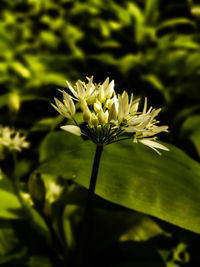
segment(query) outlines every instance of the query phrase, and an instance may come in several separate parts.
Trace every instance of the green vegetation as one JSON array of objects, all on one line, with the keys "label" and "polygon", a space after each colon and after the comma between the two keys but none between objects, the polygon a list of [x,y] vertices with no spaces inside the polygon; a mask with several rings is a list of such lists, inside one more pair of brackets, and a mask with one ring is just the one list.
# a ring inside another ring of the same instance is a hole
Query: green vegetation
[{"label": "green vegetation", "polygon": [[91,142],[61,131],[59,127],[67,123],[51,106],[54,96],[60,95],[56,88],[67,89],[66,79],[73,85],[78,79],[83,80],[94,75],[94,82],[102,82],[108,76],[116,81],[115,90],[120,94],[124,89],[143,100],[147,96],[148,106],[163,107],[159,117],[162,125],[169,125],[169,133],[160,134],[159,139],[170,151],[163,151],[161,156],[140,144],[135,144],[130,140],[106,146],[103,153],[94,202],[93,229],[88,247],[91,266],[126,267],[132,266],[137,267],[187,267],[200,265],[199,245],[200,241],[200,105],[200,5],[194,0],[165,1],[153,0],[81,0],[1,0],[0,19],[0,125],[19,131],[27,137],[30,147],[19,152],[10,150],[2,143],[0,126],[0,266],[50,267],[59,266],[76,266],[76,262],[81,225],[95,148]]}]

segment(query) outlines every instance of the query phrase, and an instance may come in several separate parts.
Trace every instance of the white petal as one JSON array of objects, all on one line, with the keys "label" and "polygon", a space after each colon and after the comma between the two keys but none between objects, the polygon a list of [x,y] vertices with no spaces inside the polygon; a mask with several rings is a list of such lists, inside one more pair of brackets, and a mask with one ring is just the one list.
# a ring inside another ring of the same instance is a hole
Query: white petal
[{"label": "white petal", "polygon": [[67,80],[66,82],[70,90],[75,97],[77,97],[78,96],[76,91],[74,89]]},{"label": "white petal", "polygon": [[128,107],[128,103],[129,97],[128,99],[128,94],[125,90],[122,95],[122,100],[123,112],[125,113],[127,111]]},{"label": "white petal", "polygon": [[151,118],[151,116],[146,114],[140,114],[142,115],[134,116],[128,121],[128,123],[129,125],[134,126],[135,126],[141,123],[145,123],[146,124]]},{"label": "white petal", "polygon": [[77,136],[80,136],[81,134],[81,130],[78,126],[72,125],[64,125],[66,126],[61,126],[60,128]]},{"label": "white petal", "polygon": [[94,84],[93,83],[93,76],[90,77],[92,78],[88,78],[87,76],[88,82],[86,90],[86,94],[87,96],[92,93]]},{"label": "white petal", "polygon": [[107,77],[101,86],[102,86],[104,90],[108,87],[109,83],[109,77]]},{"label": "white petal", "polygon": [[73,101],[70,97],[69,101],[69,105],[71,114],[73,117],[76,112],[76,109]]},{"label": "white petal", "polygon": [[86,91],[83,84],[79,79],[76,84],[77,88],[78,95],[79,99],[83,99],[85,96]]},{"label": "white petal", "polygon": [[148,146],[153,149],[158,153],[160,154],[161,153],[157,151],[156,148],[161,149],[167,151],[169,151],[169,149],[161,144],[151,140],[147,139],[143,139],[141,140],[137,140],[142,143],[143,143],[143,144]]},{"label": "white petal", "polygon": [[144,105],[143,110],[143,112],[141,113],[145,114],[147,110],[147,98],[145,97]]}]

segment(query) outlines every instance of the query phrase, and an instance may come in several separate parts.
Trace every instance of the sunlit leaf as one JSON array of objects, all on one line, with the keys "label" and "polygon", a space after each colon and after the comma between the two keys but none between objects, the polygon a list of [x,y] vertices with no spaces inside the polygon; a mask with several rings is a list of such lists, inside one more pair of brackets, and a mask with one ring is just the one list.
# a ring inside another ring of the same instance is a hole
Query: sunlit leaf
[{"label": "sunlit leaf", "polygon": [[173,18],[175,19],[170,19],[163,22],[158,26],[158,29],[159,31],[164,29],[165,28],[173,28],[180,25],[186,25],[186,26],[188,25],[192,27],[193,28],[197,27],[196,26],[195,24],[192,20],[185,18]]},{"label": "sunlit leaf", "polygon": [[145,23],[148,24],[154,24],[156,21],[158,17],[159,13],[159,2],[161,1],[157,0],[147,0],[145,3]]},{"label": "sunlit leaf", "polygon": [[139,54],[128,54],[121,58],[119,64],[120,67],[119,68],[123,74],[124,73],[125,73],[130,70],[136,67],[137,67],[137,65],[141,64],[142,58],[142,54],[138,53]]},{"label": "sunlit leaf", "polygon": [[152,74],[148,74],[146,75],[142,75],[142,79],[148,82],[156,89],[160,91],[161,91],[165,88],[164,87],[162,83],[156,75]]},{"label": "sunlit leaf", "polygon": [[28,79],[29,78],[31,77],[31,74],[29,69],[20,62],[19,61],[15,61],[11,63],[10,67],[17,73],[24,78]]},{"label": "sunlit leaf", "polygon": [[[195,232],[200,233],[199,201],[200,181],[200,168],[199,164],[191,159],[179,149],[168,144],[169,152],[162,152],[162,157],[143,145],[133,143],[129,141],[105,147],[100,168],[99,178],[97,183],[96,194],[112,202],[137,211],[152,215],[171,223]],[[70,136],[62,132],[50,134],[43,143],[41,149],[41,160],[46,160],[37,171],[45,173],[50,173],[70,179],[88,188],[95,146],[91,143],[81,141],[81,138]]]}]

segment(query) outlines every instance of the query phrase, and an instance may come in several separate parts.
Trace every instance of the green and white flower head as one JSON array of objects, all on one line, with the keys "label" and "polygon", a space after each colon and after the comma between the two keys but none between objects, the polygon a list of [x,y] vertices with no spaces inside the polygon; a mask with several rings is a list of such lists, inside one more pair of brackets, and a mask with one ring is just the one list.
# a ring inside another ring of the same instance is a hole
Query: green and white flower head
[{"label": "green and white flower head", "polygon": [[[167,132],[168,126],[158,126],[159,121],[155,119],[161,109],[155,109],[151,107],[147,110],[147,99],[145,98],[144,106],[142,111],[138,111],[140,99],[134,99],[132,93],[130,98],[125,90],[122,94],[116,94],[114,88],[114,81],[109,81],[109,77],[102,83],[97,84],[93,83],[93,77],[90,78],[87,78],[88,82],[86,83],[79,80],[73,87],[67,82],[71,94],[66,93],[64,90],[60,90],[63,95],[63,100],[62,102],[55,98],[55,105],[52,104],[55,109],[62,115],[68,119],[72,119],[74,121],[74,125],[65,125],[60,128],[78,136],[84,135],[98,145],[105,145],[129,138],[133,138],[133,142],[140,142],[150,147],[160,154],[160,153],[157,149],[168,150],[168,148],[155,141],[157,139],[156,134],[163,132]],[[75,119],[76,109],[74,102],[78,102],[82,115],[83,123],[78,124]]]},{"label": "green and white flower head", "polygon": [[28,148],[30,144],[26,141],[26,137],[18,132],[8,127],[6,127],[0,126],[0,145],[3,145],[1,146],[6,147],[11,150],[15,150],[20,151],[24,148]]}]

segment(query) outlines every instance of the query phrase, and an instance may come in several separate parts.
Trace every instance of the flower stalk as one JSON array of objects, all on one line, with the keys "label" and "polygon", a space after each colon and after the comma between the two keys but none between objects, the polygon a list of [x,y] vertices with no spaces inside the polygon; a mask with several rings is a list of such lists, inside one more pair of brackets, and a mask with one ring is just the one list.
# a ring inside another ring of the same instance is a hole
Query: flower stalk
[{"label": "flower stalk", "polygon": [[91,255],[90,250],[90,238],[92,234],[93,228],[93,210],[94,200],[93,202],[94,197],[97,180],[100,161],[103,150],[103,145],[96,145],[96,150],[94,158],[93,165],[90,182],[89,187],[84,214],[82,228],[79,251],[78,258],[78,262],[77,267],[89,266],[89,259],[90,259],[89,255]]}]

